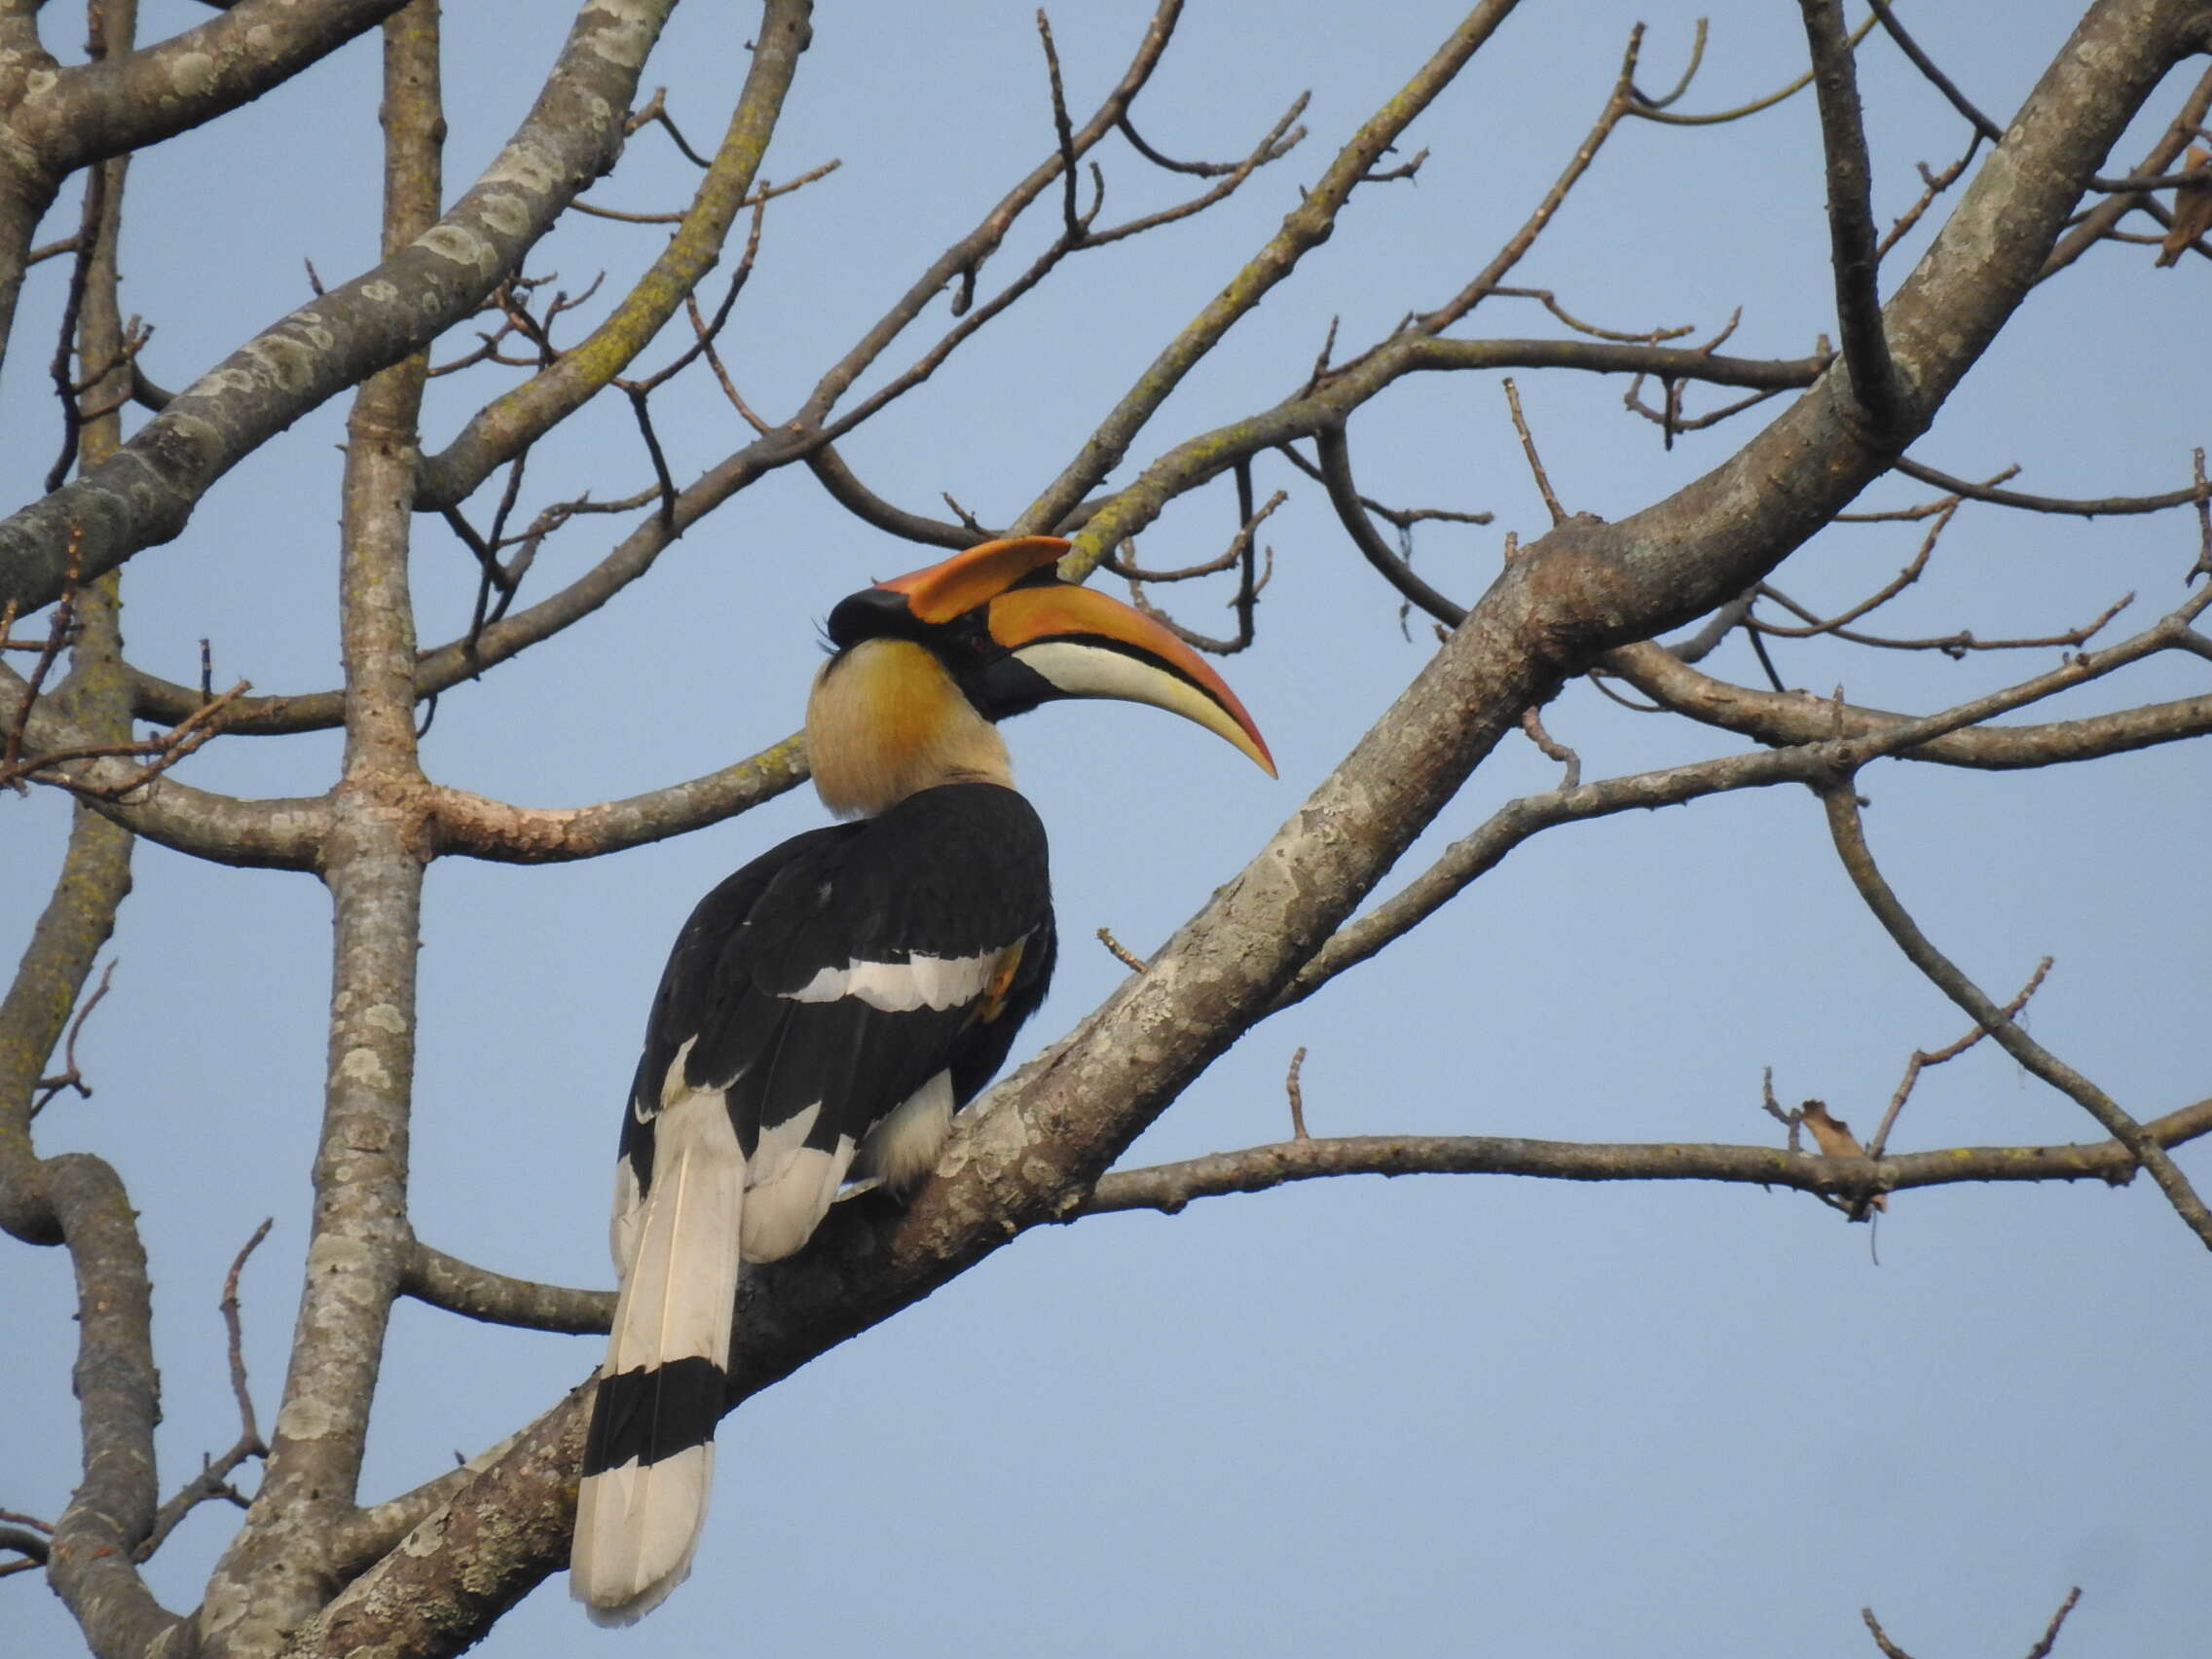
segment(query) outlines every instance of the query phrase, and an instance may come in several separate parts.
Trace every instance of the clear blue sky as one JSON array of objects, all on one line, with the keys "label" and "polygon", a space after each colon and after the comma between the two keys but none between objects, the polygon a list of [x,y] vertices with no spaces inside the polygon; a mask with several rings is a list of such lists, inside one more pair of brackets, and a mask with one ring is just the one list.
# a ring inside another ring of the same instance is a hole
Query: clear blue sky
[{"label": "clear blue sky", "polygon": [[[483,1652],[1047,1653],[1870,1654],[1862,1604],[1920,1659],[2024,1652],[2070,1584],[2085,1592],[2061,1655],[2202,1653],[2208,1263],[2152,1188],[1952,1188],[1898,1198],[1876,1239],[1800,1194],[1426,1178],[1343,1181],[1035,1235],[725,1421],[717,1502],[693,1582],[636,1633],[591,1630],[557,1576],[499,1628]],[[1279,1138],[1294,1049],[1314,1132],[1489,1132],[1611,1140],[1771,1141],[1758,1078],[1870,1128],[1911,1053],[1965,1029],[1852,899],[1809,794],[1779,790],[1552,831],[1391,952],[1246,1037],[1134,1150],[1141,1162]],[[236,1434],[214,1303],[228,1260],[264,1214],[276,1228],[245,1277],[249,1362],[265,1424],[283,1376],[322,1075],[328,906],[312,879],[206,867],[147,845],[82,1058],[99,1092],[41,1118],[42,1149],[94,1148],[119,1163],[143,1213],[159,1299],[166,1488]],[[525,1277],[604,1285],[608,1162],[645,1002],[675,926],[713,880],[822,813],[809,792],[688,838],[575,867],[436,866],[425,921],[413,1204],[428,1242]],[[1313,137],[1217,214],[1080,259],[845,452],[873,489],[923,512],[946,490],[989,523],[1010,519],[1453,22],[1453,7],[1198,4],[1136,113],[1148,140],[1180,157],[1240,155],[1303,88]],[[2037,778],[1883,764],[1863,779],[1876,851],[1931,935],[2001,997],[2053,954],[2033,1031],[2143,1118],[2203,1094],[2202,745]],[[1198,730],[1115,705],[1055,707],[1009,728],[1020,778],[1052,830],[1064,959],[1027,1048],[1057,1036],[1118,978],[1094,928],[1147,951],[1247,858],[1424,660],[1309,487],[1271,462],[1260,488],[1287,487],[1258,645],[1225,665],[1282,763],[1274,785]],[[831,602],[930,557],[846,520],[795,472],[748,492],[601,615],[443,701],[424,754],[438,778],[534,805],[610,798],[713,769],[792,730]],[[1051,142],[1030,6],[823,8],[766,172],[844,166],[775,207],[727,350],[748,396],[773,418]],[[1336,315],[1343,354],[1458,287],[1522,219],[1601,108],[1636,6],[1528,4],[1409,138],[1432,152],[1417,182],[1363,190],[1321,249],[1165,407],[1131,461],[1296,387]],[[1743,319],[1730,351],[1796,357],[1832,329],[1815,110],[1805,97],[1730,128],[1625,128],[1520,273],[1581,316],[1625,331]],[[303,258],[333,280],[375,257],[377,55],[364,41],[240,115],[134,163],[128,194],[125,309],[156,324],[149,373],[180,386],[306,295]],[[2109,246],[2031,302],[1917,453],[1969,476],[2020,462],[2023,488],[2081,496],[2175,489],[2203,441],[2206,266]],[[183,537],[128,567],[126,628],[135,661],[184,680],[211,636],[217,681],[286,692],[333,683],[338,402],[219,484]],[[1962,513],[1894,631],[2055,632],[2135,589],[2142,620],[2177,600],[2195,535],[2187,514],[2094,523]],[[1495,511],[1489,530],[1422,527],[1419,568],[1464,599],[1544,520],[1492,376],[1402,384],[1351,427],[1364,489],[1390,501]],[[597,1341],[491,1330],[403,1305],[373,1434],[369,1497],[407,1488],[530,1419],[596,1363]],[[74,1466],[67,1261],[15,1244],[0,1282],[0,1507],[57,1511]],[[1522,375],[1524,403],[1567,506],[1620,517],[1706,469],[1755,428],[1685,435],[1671,454],[1618,404],[1623,383]],[[560,38],[546,6],[451,7],[448,191],[461,189],[517,122]],[[2095,1139],[2086,1119],[1986,1047],[1922,1081],[1894,1146]],[[1929,49],[2002,121],[2066,34],[2071,8],[2034,0],[1994,27],[1967,8],[1904,8]],[[1963,145],[1964,128],[1884,42],[1862,58],[1885,225]],[[1934,708],[2055,661],[1906,657],[1780,648],[1789,682],[1891,708]],[[684,8],[645,76],[704,147],[743,73],[752,7]],[[1804,51],[1793,6],[1715,4],[1706,67],[1683,108],[1736,105],[1796,74]],[[1579,685],[1545,716],[1594,778],[1725,752],[1733,739],[1620,711]],[[45,339],[66,262],[33,273],[1,412],[11,504],[52,461]],[[1832,530],[1777,578],[1816,605],[1869,592],[1911,558],[1918,529]],[[328,737],[217,742],[186,776],[245,794],[319,792],[338,752]],[[540,448],[526,504],[647,481],[634,438],[618,423]],[[66,812],[52,796],[5,805],[0,914],[15,939],[41,903]],[[1146,13],[1117,0],[1054,13],[1072,100],[1088,107],[1120,73]],[[588,222],[531,260],[571,290],[640,268],[660,232]],[[1557,769],[1518,742],[1489,762],[1399,872]],[[745,439],[705,384],[655,408],[680,480]],[[1172,509],[1142,544],[1147,564],[1183,566],[1225,546],[1235,507],[1221,488]],[[425,644],[463,629],[474,577],[429,522],[417,585]],[[633,209],[679,206],[692,174],[651,131],[593,199]],[[0,1619],[23,1654],[73,1651],[74,1632],[39,1582],[0,1581]],[[231,1520],[203,1510],[151,1569],[171,1605],[190,1605]],[[2205,663],[2146,669],[2056,706],[2071,713],[2204,689]],[[1107,152],[1109,220],[1179,194],[1119,147]],[[535,579],[551,588],[613,538],[593,523],[547,548]],[[1645,39],[1646,86],[1673,84],[1691,29],[1667,16]],[[426,427],[441,442],[495,383],[440,381]],[[1497,336],[1556,331],[1533,305],[1493,301],[1468,327]],[[2120,149],[2130,162],[2181,95],[2176,82]],[[1051,225],[1020,233],[985,276],[1011,276]],[[149,36],[203,15],[173,0],[146,6]],[[1209,595],[1178,603],[1194,627],[1227,629]],[[1757,677],[1740,644],[1713,671]]]}]

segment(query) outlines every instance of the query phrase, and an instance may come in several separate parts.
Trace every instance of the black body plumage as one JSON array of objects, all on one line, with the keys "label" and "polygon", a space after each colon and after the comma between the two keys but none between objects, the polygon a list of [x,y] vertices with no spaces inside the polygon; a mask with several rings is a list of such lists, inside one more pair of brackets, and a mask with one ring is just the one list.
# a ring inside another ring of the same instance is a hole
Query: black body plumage
[{"label": "black body plumage", "polygon": [[[757,1168],[764,1140],[786,1161],[785,1172],[818,1169],[802,1153],[825,1161],[808,1193],[831,1192],[871,1131],[940,1074],[947,1074],[952,1110],[968,1104],[1003,1064],[1016,1032],[1045,997],[1055,956],[1045,829],[1020,794],[993,784],[961,783],[921,791],[873,819],[812,830],[790,839],[741,868],[702,899],[680,934],[655,994],[619,1143],[637,1205],[652,1191],[663,1105],[684,1095],[719,1094],[751,1185],[779,1171]],[[710,1442],[722,1406],[722,1356],[686,1355],[608,1375],[599,1387],[583,1468],[587,1478],[634,1459],[645,1466]]]}]

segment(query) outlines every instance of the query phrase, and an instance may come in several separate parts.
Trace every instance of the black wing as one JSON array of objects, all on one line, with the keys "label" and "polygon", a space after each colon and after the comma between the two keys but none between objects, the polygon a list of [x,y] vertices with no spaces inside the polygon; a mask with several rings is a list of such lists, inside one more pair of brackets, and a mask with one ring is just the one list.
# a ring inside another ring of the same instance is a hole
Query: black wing
[{"label": "black wing", "polygon": [[1002,1064],[1017,1029],[1043,999],[1054,957],[1046,838],[1034,810],[1013,790],[967,783],[920,792],[873,820],[810,831],[787,841],[729,877],[701,902],[680,935],[655,996],[620,1146],[642,1197],[652,1181],[652,1120],[673,1090],[721,1091],[744,1157],[753,1161],[764,1138],[813,1113],[792,1146],[846,1159],[869,1129],[940,1072],[950,1072],[955,1106],[971,1100]]}]

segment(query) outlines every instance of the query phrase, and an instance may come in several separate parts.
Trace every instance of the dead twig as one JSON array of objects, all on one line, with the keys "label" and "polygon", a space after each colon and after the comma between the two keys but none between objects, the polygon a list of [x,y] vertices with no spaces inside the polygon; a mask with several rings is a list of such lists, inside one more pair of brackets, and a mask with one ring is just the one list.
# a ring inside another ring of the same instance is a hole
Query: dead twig
[{"label": "dead twig", "polygon": [[1887,1636],[1870,1606],[1862,1608],[1862,1617],[1884,1659],[1912,1659],[1911,1655],[1899,1647]]},{"label": "dead twig", "polygon": [[1523,731],[1543,755],[1565,766],[1564,776],[1556,788],[1564,791],[1578,788],[1581,772],[1581,764],[1576,751],[1554,740],[1542,724],[1536,708],[1532,706],[1524,711],[1520,724]]},{"label": "dead twig", "polygon": [[248,1386],[242,1348],[242,1324],[240,1311],[239,1283],[246,1260],[272,1230],[273,1217],[261,1222],[232,1261],[218,1306],[226,1327],[228,1362],[233,1392],[240,1413],[240,1432],[230,1448],[218,1456],[203,1459],[202,1471],[160,1507],[147,1537],[131,1552],[134,1562],[148,1561],[182,1521],[203,1502],[220,1499],[243,1510],[251,1501],[231,1483],[230,1476],[248,1459],[266,1456],[268,1449],[260,1435]]},{"label": "dead twig", "polygon": [[67,1031],[64,1047],[64,1067],[60,1074],[40,1079],[36,1087],[41,1091],[29,1107],[29,1116],[34,1118],[65,1088],[73,1088],[81,1098],[90,1098],[94,1090],[84,1080],[76,1055],[77,1040],[92,1013],[108,993],[117,962],[111,958],[102,974],[98,984],[77,1013]]},{"label": "dead twig", "polygon": [[2063,1624],[2081,1598],[2082,1589],[2075,1585],[2070,1591],[2050,1620],[2045,1632],[2028,1653],[2025,1659],[2048,1659]]},{"label": "dead twig", "polygon": [[1142,974],[1147,970],[1147,963],[1123,946],[1108,928],[1101,926],[1096,931],[1096,936],[1105,948],[1119,961],[1133,973]]},{"label": "dead twig", "polygon": [[1306,1047],[1302,1046],[1295,1051],[1288,1067],[1285,1083],[1294,1141],[1311,1140],[1305,1122],[1301,1074],[1308,1051]]},{"label": "dead twig", "polygon": [[[1990,1033],[1978,1025],[1963,1037],[1936,1051],[1915,1051],[1908,1060],[1906,1071],[1890,1102],[1876,1133],[1865,1149],[1865,1156],[1877,1158],[1883,1154],[1891,1130],[1923,1071],[1962,1055]],[[2017,996],[2001,1011],[2001,1017],[2009,1022],[2015,1018],[2035,993],[2053,964],[2053,958],[2045,956]]]},{"label": "dead twig", "polygon": [[1511,377],[1504,377],[1503,385],[1512,422],[1536,484],[1555,527],[1564,524],[1568,517],[1554,492],[1524,417],[1515,383]]}]

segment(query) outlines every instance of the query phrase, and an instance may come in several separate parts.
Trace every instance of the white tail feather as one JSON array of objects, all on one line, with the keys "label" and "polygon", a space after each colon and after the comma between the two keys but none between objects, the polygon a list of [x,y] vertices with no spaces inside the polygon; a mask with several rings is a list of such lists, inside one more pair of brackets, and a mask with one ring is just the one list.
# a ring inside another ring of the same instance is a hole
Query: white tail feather
[{"label": "white tail feather", "polygon": [[[635,1250],[624,1274],[602,1378],[696,1357],[726,1368],[730,1352],[744,1204],[746,1165],[719,1091],[687,1094],[665,1106],[655,1121],[652,1181],[634,1228]],[[659,1604],[688,1574],[711,1490],[714,1446],[708,1438],[697,1446],[643,1465],[634,1459],[584,1479],[580,1490],[571,1563],[571,1593],[600,1624],[629,1624]]]}]

